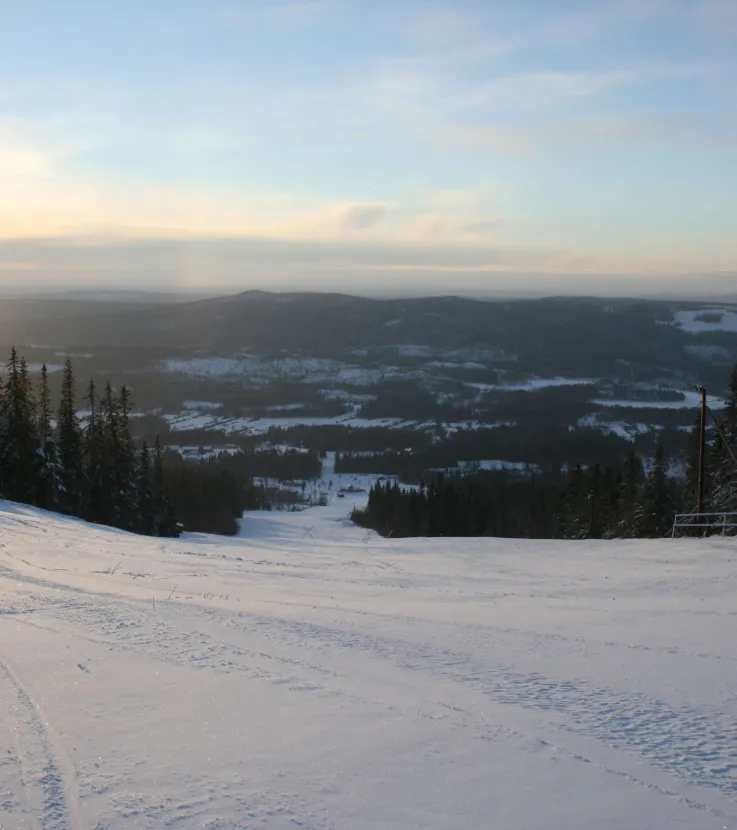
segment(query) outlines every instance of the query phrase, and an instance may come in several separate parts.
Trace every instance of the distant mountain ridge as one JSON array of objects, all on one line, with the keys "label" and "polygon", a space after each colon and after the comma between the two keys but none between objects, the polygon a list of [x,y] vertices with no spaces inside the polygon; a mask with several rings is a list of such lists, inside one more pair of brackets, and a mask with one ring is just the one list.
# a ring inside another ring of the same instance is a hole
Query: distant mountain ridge
[{"label": "distant mountain ridge", "polygon": [[[373,299],[342,294],[245,292],[237,295],[172,303],[124,304],[79,301],[8,300],[2,304],[0,344],[42,344],[61,349],[145,349],[227,356],[245,353],[310,356],[332,358],[359,352],[365,356],[397,353],[402,358],[425,357],[456,351],[495,354],[501,362],[512,359],[530,372],[608,373],[627,363],[688,371],[709,362],[725,364],[737,357],[737,333],[726,325],[722,331],[718,321],[734,310],[724,305],[581,297],[556,297],[526,300],[476,300],[451,296],[404,299]],[[705,313],[713,322],[688,330],[677,317],[690,310],[693,317]]]}]

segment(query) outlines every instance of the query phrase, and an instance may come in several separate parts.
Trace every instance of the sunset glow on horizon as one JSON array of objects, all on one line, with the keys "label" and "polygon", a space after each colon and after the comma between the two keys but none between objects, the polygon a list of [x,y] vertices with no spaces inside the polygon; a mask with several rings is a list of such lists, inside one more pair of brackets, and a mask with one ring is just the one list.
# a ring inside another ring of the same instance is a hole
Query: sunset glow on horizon
[{"label": "sunset glow on horizon", "polygon": [[642,279],[652,290],[678,290],[679,282],[698,275],[706,290],[730,291],[737,276],[737,4],[730,0],[620,0],[505,3],[495,0],[448,3],[323,0],[98,4],[74,0],[63,4],[30,2],[0,11],[0,25],[9,36],[0,58],[0,285],[214,289],[284,288],[437,293],[515,290],[626,293]]}]

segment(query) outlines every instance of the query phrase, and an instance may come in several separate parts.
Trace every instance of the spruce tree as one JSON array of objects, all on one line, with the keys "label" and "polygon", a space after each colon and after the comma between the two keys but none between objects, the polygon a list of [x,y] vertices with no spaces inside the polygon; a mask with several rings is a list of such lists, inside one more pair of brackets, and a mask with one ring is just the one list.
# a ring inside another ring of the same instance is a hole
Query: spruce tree
[{"label": "spruce tree", "polygon": [[110,383],[108,381],[102,406],[104,442],[107,470],[113,495],[111,507],[111,523],[123,529],[131,529],[135,526],[136,514],[135,478],[136,466],[135,451],[130,433],[130,424],[129,411],[130,403],[127,389],[123,387],[119,400],[114,397]]},{"label": "spruce tree", "polygon": [[711,512],[737,512],[737,466],[727,446],[727,439],[728,423],[724,422],[716,433],[709,457],[709,475],[708,503]]},{"label": "spruce tree", "polygon": [[686,453],[684,481],[683,507],[685,511],[690,512],[697,510],[700,457],[700,442],[701,418],[698,414],[690,433]]},{"label": "spruce tree", "polygon": [[667,476],[666,462],[662,443],[657,441],[652,465],[646,477],[634,518],[634,532],[637,537],[643,538],[659,538],[664,536],[672,529],[674,517],[674,508],[673,499]]},{"label": "spruce tree", "polygon": [[145,440],[138,456],[138,462],[136,474],[136,489],[137,519],[135,529],[138,533],[149,536],[154,535],[155,527],[154,501],[152,489],[151,472],[151,461],[148,447]]},{"label": "spruce tree", "polygon": [[158,435],[155,443],[154,462],[151,480],[152,484],[153,515],[154,519],[153,526],[154,535],[162,537],[173,537],[179,535],[179,528],[168,493],[160,441]]},{"label": "spruce tree", "polygon": [[562,529],[562,538],[571,539],[578,539],[585,538],[588,532],[589,514],[589,504],[586,477],[581,464],[575,464],[568,472],[563,499],[563,513],[564,517]]},{"label": "spruce tree", "polygon": [[83,488],[84,484],[83,463],[82,434],[76,411],[76,387],[71,359],[66,359],[63,374],[61,396],[57,419],[56,442],[58,461],[59,486],[57,498],[59,510],[64,513],[77,516],[82,516]]},{"label": "spruce tree", "polygon": [[635,531],[635,516],[638,504],[640,482],[642,478],[642,464],[633,447],[623,464],[620,476],[619,507],[619,518],[616,529],[616,535],[620,537],[631,537]]},{"label": "spruce tree", "polygon": [[112,483],[110,473],[110,459],[107,451],[102,417],[99,408],[94,380],[90,380],[86,400],[89,410],[84,436],[84,478],[85,482],[84,515],[88,521],[104,524],[112,524],[115,494],[112,490]]},{"label": "spruce tree", "polygon": [[136,453],[131,431],[131,405],[130,392],[126,385],[122,385],[119,398],[120,474],[122,491],[123,515],[128,517],[128,526],[134,527],[137,509],[136,492],[136,472],[137,468]]},{"label": "spruce tree", "polygon": [[3,471],[3,497],[27,504],[35,503],[37,495],[37,482],[39,461],[37,451],[38,444],[35,407],[27,366],[24,359],[19,356],[14,346],[7,364],[7,383],[3,386],[0,401],[0,419],[3,425],[0,437],[0,465]]},{"label": "spruce tree", "polygon": [[734,448],[737,446],[737,365],[735,365],[732,370],[725,403],[724,415],[725,421],[725,436],[730,445]]},{"label": "spruce tree", "polygon": [[4,453],[5,441],[6,421],[2,411],[2,403],[4,395],[4,385],[1,376],[0,379],[0,498],[4,498],[3,494],[5,489],[4,484],[5,478]]},{"label": "spruce tree", "polygon": [[707,445],[705,464],[705,502],[707,511],[717,511],[724,508],[720,506],[726,501],[728,493],[728,482],[725,473],[729,473],[725,465],[726,450],[723,437],[724,433],[723,425],[718,429],[713,429],[713,437]]},{"label": "spruce tree", "polygon": [[39,384],[37,415],[38,453],[39,459],[37,496],[36,503],[41,507],[51,510],[56,509],[60,483],[59,478],[59,468],[57,450],[52,428],[51,403],[49,387],[47,365],[43,364]]},{"label": "spruce tree", "polygon": [[600,466],[595,464],[588,479],[588,490],[587,495],[589,511],[586,536],[589,538],[601,538],[602,534],[602,476]]},{"label": "spruce tree", "polygon": [[600,530],[603,538],[612,538],[616,533],[616,527],[619,515],[619,501],[621,486],[621,477],[608,466],[601,477],[601,488],[599,504]]}]

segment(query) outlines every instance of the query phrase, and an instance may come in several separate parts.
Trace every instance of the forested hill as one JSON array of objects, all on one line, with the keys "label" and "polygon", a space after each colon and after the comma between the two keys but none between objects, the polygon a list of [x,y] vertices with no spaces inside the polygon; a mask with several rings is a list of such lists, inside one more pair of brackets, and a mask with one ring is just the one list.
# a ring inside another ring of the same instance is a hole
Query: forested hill
[{"label": "forested hill", "polygon": [[355,350],[372,351],[415,346],[439,354],[462,350],[544,371],[554,369],[601,374],[630,362],[686,366],[703,361],[704,350],[732,362],[735,336],[731,315],[725,324],[710,318],[714,309],[697,305],[636,300],[605,300],[589,298],[557,298],[511,301],[486,301],[448,297],[401,300],[377,300],[337,294],[279,294],[250,292],[195,302],[121,305],[99,302],[6,300],[0,318],[4,344],[39,343],[62,347],[130,347],[160,349],[202,349],[223,355],[245,350],[337,356]]}]

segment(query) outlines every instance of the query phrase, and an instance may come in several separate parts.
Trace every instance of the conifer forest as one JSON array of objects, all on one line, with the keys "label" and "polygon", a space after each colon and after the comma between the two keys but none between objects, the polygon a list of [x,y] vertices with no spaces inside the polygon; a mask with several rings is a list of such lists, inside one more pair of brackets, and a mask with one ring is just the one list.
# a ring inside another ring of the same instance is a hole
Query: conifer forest
[{"label": "conifer forest", "polygon": [[148,536],[172,537],[184,530],[230,534],[237,532],[237,520],[253,495],[244,477],[206,461],[184,465],[170,457],[176,454],[164,452],[157,438],[151,447],[144,441],[136,443],[131,434],[131,394],[125,385],[115,393],[108,382],[101,391],[91,380],[84,391],[84,412],[77,412],[77,384],[71,359],[64,364],[59,401],[51,400],[48,372],[44,364],[35,383],[25,359],[13,348],[0,387],[0,495],[4,498]]},{"label": "conifer forest", "polygon": [[[651,457],[642,459],[632,450],[617,468],[570,464],[562,481],[552,483],[533,474],[524,478],[509,472],[479,472],[465,476],[436,474],[415,488],[402,488],[398,484],[379,480],[370,492],[366,509],[353,511],[354,521],[385,536],[485,536],[574,539],[597,538],[659,538],[671,534],[675,513],[696,511],[700,447],[700,419],[696,419],[685,457],[668,459],[656,436]],[[732,448],[737,444],[737,366],[731,376],[723,412],[708,423],[705,444],[704,512],[725,513],[737,511],[737,466]]]},{"label": "conifer forest", "polygon": [[[222,456],[192,463],[162,448],[157,437],[151,446],[132,437],[131,393],[125,385],[114,391],[109,382],[100,390],[92,379],[83,390],[84,411],[77,411],[77,384],[71,359],[64,364],[58,402],[53,402],[45,365],[34,380],[25,359],[13,348],[0,384],[0,496],[9,499],[141,534],[153,536],[178,536],[182,529],[233,535],[244,509],[263,506],[253,483],[253,475],[269,473],[258,464],[276,465],[297,478],[317,475],[320,466],[316,454],[273,454]],[[353,521],[386,536],[485,536],[572,539],[593,538],[662,537],[671,531],[675,513],[696,510],[701,428],[697,417],[685,457],[667,457],[656,435],[651,454],[642,458],[632,449],[617,466],[585,465],[571,461],[557,478],[532,472],[479,471],[463,475],[426,471],[417,487],[403,487],[380,478],[372,488],[365,509],[352,512]],[[704,510],[719,513],[737,511],[737,469],[732,448],[737,444],[737,366],[728,385],[725,408],[709,422],[705,445]]]}]

